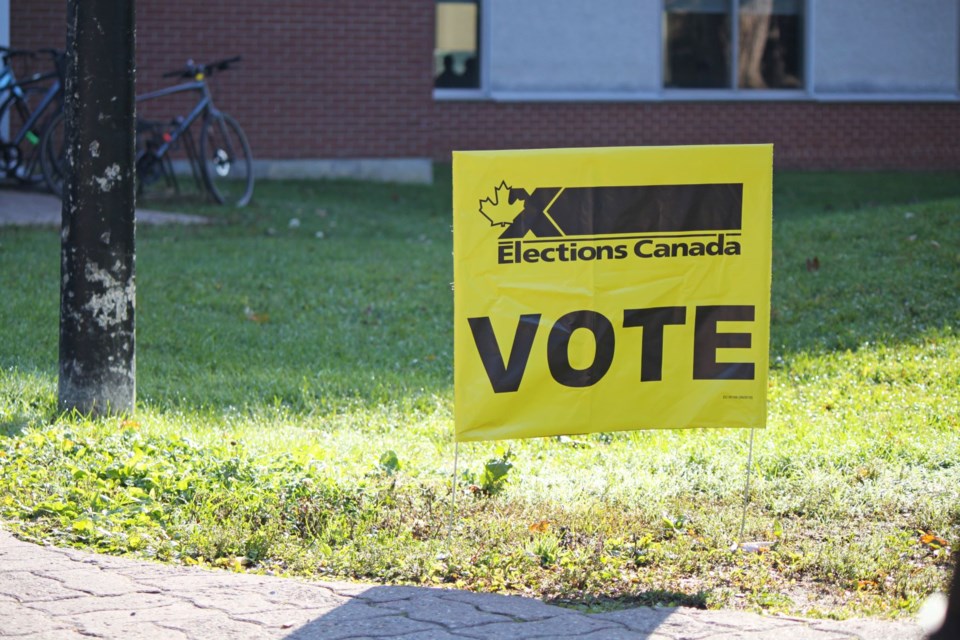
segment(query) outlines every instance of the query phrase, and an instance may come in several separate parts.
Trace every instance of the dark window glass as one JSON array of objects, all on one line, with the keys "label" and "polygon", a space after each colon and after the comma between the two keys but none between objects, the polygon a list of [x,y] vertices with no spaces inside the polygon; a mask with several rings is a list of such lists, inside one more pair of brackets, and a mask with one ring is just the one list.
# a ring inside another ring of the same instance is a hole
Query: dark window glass
[{"label": "dark window glass", "polygon": [[802,87],[803,66],[802,7],[802,0],[739,0],[739,40],[737,86],[741,88],[793,89]]},{"label": "dark window glass", "polygon": [[[664,86],[670,88],[775,89],[797,89],[803,87],[803,0],[664,0]],[[736,21],[731,17],[736,9]]]},{"label": "dark window glass", "polygon": [[434,76],[436,88],[479,88],[480,84],[479,61],[479,0],[437,0],[436,5],[436,34],[434,56]]},{"label": "dark window glass", "polygon": [[668,0],[665,4],[665,21],[664,86],[671,88],[730,88],[730,5],[728,0]]}]

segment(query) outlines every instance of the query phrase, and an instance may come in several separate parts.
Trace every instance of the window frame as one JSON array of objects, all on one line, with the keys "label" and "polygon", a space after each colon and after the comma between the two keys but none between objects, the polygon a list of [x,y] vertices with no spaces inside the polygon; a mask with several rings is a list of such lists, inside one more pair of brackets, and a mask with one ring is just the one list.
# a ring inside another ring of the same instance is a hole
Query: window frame
[{"label": "window frame", "polygon": [[[817,0],[802,0],[803,19],[802,86],[796,89],[686,88],[664,88],[664,64],[665,48],[664,37],[666,0],[657,3],[660,13],[656,24],[657,38],[655,54],[659,59],[655,81],[657,89],[647,89],[636,91],[589,91],[549,90],[545,91],[493,89],[491,65],[493,35],[491,29],[491,0],[476,0],[479,12],[479,29],[480,83],[478,88],[432,88],[434,102],[471,101],[483,101],[507,103],[648,103],[691,102],[793,102],[802,101],[836,103],[870,103],[883,102],[906,103],[960,103],[960,90],[953,92],[915,92],[841,93],[817,91],[815,74],[816,62],[815,33]],[[728,0],[732,9],[737,9],[736,0]],[[957,37],[957,50],[960,51],[960,36]]]},{"label": "window frame", "polygon": [[[738,86],[737,72],[739,60],[739,46],[731,47],[728,86],[720,88],[698,87],[684,88],[664,86],[664,68],[667,57],[666,29],[667,0],[660,1],[659,39],[659,53],[661,63],[658,67],[660,76],[658,80],[662,100],[680,100],[703,101],[715,100],[734,101],[763,101],[794,100],[813,97],[813,61],[813,2],[809,0],[800,0],[801,8],[802,42],[803,50],[801,56],[802,81],[801,86],[795,89],[766,89],[742,88]],[[739,18],[740,0],[726,0],[730,18],[730,42],[739,42],[740,22]]]},{"label": "window frame", "polygon": [[[479,78],[477,87],[451,87],[441,88],[433,87],[433,98],[438,101],[457,100],[476,100],[487,99],[491,97],[487,88],[489,84],[489,66],[488,53],[490,49],[489,42],[490,33],[489,24],[489,12],[487,8],[487,0],[460,0],[467,4],[475,4],[478,12],[477,37],[477,57],[479,65]],[[434,19],[436,15],[436,5],[441,1],[454,2],[458,0],[434,0]]]}]

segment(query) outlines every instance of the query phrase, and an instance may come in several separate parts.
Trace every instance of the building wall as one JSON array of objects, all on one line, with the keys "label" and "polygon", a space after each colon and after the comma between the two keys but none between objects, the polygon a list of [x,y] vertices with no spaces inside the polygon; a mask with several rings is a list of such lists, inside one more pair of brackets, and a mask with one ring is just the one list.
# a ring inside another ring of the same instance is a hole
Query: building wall
[{"label": "building wall", "polygon": [[[9,46],[9,0],[0,0],[0,46]],[[0,120],[0,135],[5,137],[9,135],[9,127],[8,116],[5,114]]]},{"label": "building wall", "polygon": [[659,88],[659,60],[656,52],[659,46],[659,3],[630,0],[603,0],[601,12],[597,3],[574,0],[491,0],[484,6],[490,14],[487,24],[490,29],[490,88],[494,91],[595,91],[618,92],[653,91]]},{"label": "building wall", "polygon": [[[399,3],[376,0],[271,0],[268,4],[258,0],[139,0],[137,4],[137,93],[168,85],[172,80],[161,77],[164,72],[181,67],[188,57],[202,63],[241,54],[244,58],[238,66],[212,79],[216,104],[239,120],[248,136],[255,157],[295,159],[343,157],[428,157],[432,155],[432,94],[433,0],[405,0]],[[14,45],[21,47],[65,47],[65,0],[13,0],[11,11]],[[151,105],[156,113],[163,105]]]},{"label": "building wall", "polygon": [[0,46],[9,46],[9,0],[0,0]]},{"label": "building wall", "polygon": [[960,22],[957,0],[845,0],[841,2],[819,0],[813,8],[814,66],[815,91],[822,93],[834,92],[885,93],[922,92],[956,94],[960,75],[958,67],[958,37]]},{"label": "building wall", "polygon": [[806,169],[960,169],[960,153],[955,142],[960,139],[960,110],[956,104],[768,102],[732,102],[519,104],[462,103],[439,119],[445,124],[438,149],[472,149],[639,145],[773,143],[775,164],[779,168]]},{"label": "building wall", "polygon": [[[448,160],[453,149],[529,148],[575,146],[774,142],[778,168],[960,169],[960,106],[957,102],[821,101],[809,98],[771,101],[716,100],[692,101],[622,98],[610,94],[656,91],[659,75],[659,1],[603,0],[623,10],[616,21],[582,12],[587,3],[571,0],[491,0],[485,3],[490,81],[498,89],[531,93],[562,91],[568,96],[558,100],[435,99],[432,75],[434,0],[272,0],[268,3],[251,0],[139,0],[137,6],[138,92],[166,85],[161,73],[180,66],[188,56],[202,62],[242,53],[241,65],[213,79],[217,105],[234,115],[246,130],[256,158],[294,160],[379,158]],[[21,47],[65,46],[64,0],[11,0],[12,44]],[[957,39],[957,15],[951,0],[885,0],[881,3],[856,0],[856,4],[922,5],[935,14],[950,5],[953,32],[932,37]],[[548,7],[566,26],[559,44],[550,46],[557,38],[531,7]],[[934,73],[936,86],[946,86],[948,74],[956,81],[957,54]],[[654,43],[657,55],[637,55],[629,37]],[[577,92],[589,93],[602,85],[608,93],[600,99],[576,100]],[[825,0],[815,0],[815,20],[824,20]],[[817,78],[828,86],[830,70],[817,67]],[[927,16],[925,26],[949,22]],[[918,86],[884,84],[885,90]],[[864,61],[858,73],[872,77]],[[892,79],[910,77],[899,69]],[[906,49],[923,50],[916,41]],[[813,61],[822,65],[822,50]],[[927,60],[925,49],[915,59]]]}]

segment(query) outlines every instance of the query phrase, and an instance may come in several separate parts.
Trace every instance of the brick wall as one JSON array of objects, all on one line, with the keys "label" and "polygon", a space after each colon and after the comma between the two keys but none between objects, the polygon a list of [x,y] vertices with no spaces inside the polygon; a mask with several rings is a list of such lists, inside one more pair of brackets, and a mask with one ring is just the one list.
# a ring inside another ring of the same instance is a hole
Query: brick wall
[{"label": "brick wall", "polygon": [[543,104],[448,103],[435,105],[442,131],[435,148],[443,153],[454,148],[536,148],[557,146],[654,145],[742,143],[775,143],[775,163],[779,168],[810,169],[960,169],[960,105],[947,103],[824,103],[798,102],[706,102]]},{"label": "brick wall", "polygon": [[[248,134],[255,158],[267,159],[428,157],[445,161],[452,149],[773,142],[779,168],[871,168],[960,169],[960,105],[945,103],[685,102],[647,103],[495,103],[487,101],[433,101],[432,92],[433,0],[270,0],[139,0],[137,4],[138,92],[167,85],[161,73],[180,66],[189,57],[202,62],[240,54],[245,60],[235,69],[214,78],[214,93],[218,106],[236,117]],[[11,37],[14,47],[65,46],[65,0],[13,0],[11,8]]]}]

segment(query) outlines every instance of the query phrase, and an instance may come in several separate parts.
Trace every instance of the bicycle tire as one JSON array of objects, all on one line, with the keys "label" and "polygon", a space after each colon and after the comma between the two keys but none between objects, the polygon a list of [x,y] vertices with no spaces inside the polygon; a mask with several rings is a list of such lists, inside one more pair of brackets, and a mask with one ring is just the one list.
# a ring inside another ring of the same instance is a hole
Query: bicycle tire
[{"label": "bicycle tire", "polygon": [[49,125],[44,133],[40,147],[40,163],[43,177],[49,189],[56,195],[62,198],[63,194],[63,188],[67,172],[67,159],[64,120],[64,113],[60,112]]},{"label": "bicycle tire", "polygon": [[229,115],[221,112],[217,115],[206,117],[203,122],[199,145],[201,172],[208,192],[220,204],[225,204],[241,207],[249,203],[253,193],[254,183],[252,156],[247,138],[237,122]]}]

